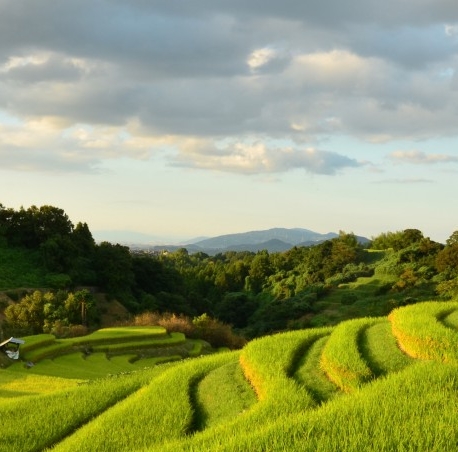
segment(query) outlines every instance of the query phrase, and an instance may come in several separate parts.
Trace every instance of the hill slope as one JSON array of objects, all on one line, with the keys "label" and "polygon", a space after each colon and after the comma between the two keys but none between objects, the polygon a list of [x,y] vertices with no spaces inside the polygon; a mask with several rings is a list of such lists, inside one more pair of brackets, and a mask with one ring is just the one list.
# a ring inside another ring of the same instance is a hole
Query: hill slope
[{"label": "hill slope", "polygon": [[[51,448],[53,452],[75,451],[196,451],[333,451],[357,452],[363,451],[455,451],[458,434],[456,407],[458,403],[458,302],[429,302],[396,309],[389,317],[368,318],[345,321],[333,328],[320,328],[288,332],[254,340],[240,352],[229,352],[175,364],[168,364],[115,379],[96,380],[90,385],[71,386],[40,396],[18,395],[7,400],[7,389],[29,377],[26,370],[2,371],[0,407],[3,422],[0,450],[11,452]],[[17,424],[32,412],[34,421],[17,430]],[[250,395],[250,386],[255,389],[257,400]],[[230,406],[229,400],[236,400],[236,408]],[[247,381],[236,376],[242,371]]]},{"label": "hill slope", "polygon": [[265,230],[223,235],[203,240],[192,244],[202,248],[223,249],[231,249],[235,246],[248,245],[256,245],[267,242],[271,240],[279,240],[292,246],[296,245],[302,242],[317,242],[327,240],[339,236],[335,233],[322,234],[306,229],[296,228],[292,229],[280,228],[274,228]]}]

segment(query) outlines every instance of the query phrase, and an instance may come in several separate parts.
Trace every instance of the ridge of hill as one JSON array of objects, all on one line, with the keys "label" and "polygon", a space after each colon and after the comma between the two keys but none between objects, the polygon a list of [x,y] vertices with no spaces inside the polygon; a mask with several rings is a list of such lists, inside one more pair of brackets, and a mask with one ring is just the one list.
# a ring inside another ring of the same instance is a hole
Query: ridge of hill
[{"label": "ridge of hill", "polygon": [[[337,237],[340,235],[334,232],[320,233],[308,229],[300,228],[273,228],[269,229],[228,234],[202,239],[196,239],[185,242],[181,244],[174,244],[152,245],[147,248],[156,251],[161,251],[166,250],[172,252],[185,247],[190,253],[201,252],[212,255],[229,251],[242,251],[257,252],[263,250],[270,252],[281,252],[286,251],[296,246],[312,246]],[[371,241],[363,236],[356,236],[359,243],[366,244]],[[129,245],[132,247],[141,249],[146,246],[139,243]]]},{"label": "ridge of hill", "polygon": [[283,228],[271,228],[273,229],[253,231],[222,235],[192,243],[196,246],[208,248],[226,248],[234,246],[247,245],[254,245],[267,242],[271,240],[279,240],[285,243],[291,244],[293,246],[303,242],[315,242],[332,239],[338,236],[338,234],[331,232],[323,234],[306,229],[296,228],[291,229]]}]

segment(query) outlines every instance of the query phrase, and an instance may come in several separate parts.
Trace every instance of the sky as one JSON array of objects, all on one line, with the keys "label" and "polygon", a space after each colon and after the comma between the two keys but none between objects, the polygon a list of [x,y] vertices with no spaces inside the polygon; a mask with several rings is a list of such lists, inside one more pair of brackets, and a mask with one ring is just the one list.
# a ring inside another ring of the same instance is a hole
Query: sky
[{"label": "sky", "polygon": [[159,243],[278,227],[310,229],[320,233],[344,231],[371,238],[385,232],[416,228],[432,239],[443,243],[458,227],[458,210],[455,202],[458,191],[458,2],[454,0],[275,0],[129,0],[0,0],[0,203],[10,208],[50,205],[63,209],[74,224],[85,221],[96,239],[124,240],[142,237]]}]

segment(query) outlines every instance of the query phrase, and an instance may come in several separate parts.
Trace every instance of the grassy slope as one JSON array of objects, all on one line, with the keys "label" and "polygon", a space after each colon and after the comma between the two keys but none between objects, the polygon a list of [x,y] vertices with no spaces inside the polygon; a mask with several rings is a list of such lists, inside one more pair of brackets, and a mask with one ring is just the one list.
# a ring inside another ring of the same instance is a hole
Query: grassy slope
[{"label": "grassy slope", "polygon": [[[87,367],[86,378],[96,378],[92,384],[79,385],[77,380],[45,376],[46,365],[42,375],[34,375],[23,369],[0,370],[0,415],[8,421],[3,424],[0,451],[32,451],[52,446],[54,452],[94,450],[102,451],[266,451],[394,451],[455,451],[458,438],[456,407],[458,403],[457,348],[458,330],[448,325],[455,324],[458,303],[425,303],[398,309],[390,318],[367,318],[344,322],[337,327],[297,331],[270,336],[252,341],[240,352],[222,354],[158,366],[150,370],[102,380]],[[408,357],[400,351],[414,340],[415,329],[423,349],[440,347],[441,353],[437,358],[425,352],[426,362]],[[71,377],[71,371],[86,361],[79,355],[68,355],[54,361],[62,364],[61,377]],[[93,354],[87,361],[96,370],[108,366],[104,354]],[[343,380],[342,389],[351,388],[351,394],[341,390],[328,380],[336,370]],[[113,363],[119,371],[130,359],[118,357]],[[33,417],[35,421],[17,430],[19,420]],[[432,333],[434,340],[429,345],[423,341],[423,335]],[[448,362],[442,362],[443,349],[450,348]],[[322,364],[325,355],[328,363]]]},{"label": "grassy slope", "polygon": [[66,339],[56,339],[52,334],[43,334],[34,336],[24,337],[25,341],[20,350],[22,360],[15,362],[6,358],[5,366],[9,364],[8,371],[19,374],[23,373],[77,379],[92,379],[122,372],[129,372],[146,367],[150,367],[162,362],[173,361],[210,352],[209,346],[198,340],[189,340],[181,333],[167,333],[163,327],[156,326],[150,327],[129,327],[105,328],[83,337]]}]

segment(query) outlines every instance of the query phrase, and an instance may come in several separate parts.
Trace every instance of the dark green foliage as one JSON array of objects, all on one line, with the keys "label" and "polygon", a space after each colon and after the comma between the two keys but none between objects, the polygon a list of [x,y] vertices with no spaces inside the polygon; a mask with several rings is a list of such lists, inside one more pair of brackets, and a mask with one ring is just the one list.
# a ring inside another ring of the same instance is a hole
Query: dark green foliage
[{"label": "dark green foliage", "polygon": [[357,301],[358,298],[356,294],[352,293],[346,293],[342,295],[341,299],[341,303],[344,305],[350,305]]},{"label": "dark green foliage", "polygon": [[114,245],[108,242],[103,242],[96,248],[95,261],[95,266],[97,273],[97,282],[100,287],[109,293],[113,294],[119,292],[130,292],[134,282],[135,278],[132,267],[132,258],[128,247],[124,246],[118,244]]},{"label": "dark green foliage", "polygon": [[248,325],[249,319],[256,310],[258,306],[254,298],[249,294],[242,292],[230,292],[225,295],[220,303],[215,307],[215,315],[224,322],[232,325],[236,328],[244,328]]},{"label": "dark green foliage", "polygon": [[458,275],[458,246],[457,242],[447,246],[437,254],[436,261],[436,267],[439,272],[443,272],[452,277]]},{"label": "dark green foliage", "polygon": [[383,233],[376,237],[372,239],[372,248],[380,250],[384,249],[388,249],[392,248],[393,250],[398,251],[411,245],[420,242],[423,238],[422,232],[417,229],[407,229],[403,231],[391,232]]},{"label": "dark green foliage", "polygon": [[[445,246],[425,238],[417,228],[385,233],[373,239],[370,250],[363,249],[354,234],[341,231],[338,237],[309,247],[295,247],[285,252],[226,252],[211,256],[202,252],[191,254],[184,248],[165,255],[152,255],[145,252],[134,252],[125,246],[104,242],[96,244],[86,223],[77,223],[75,228],[63,210],[50,206],[10,209],[0,204],[0,288],[7,290],[21,287],[72,290],[82,286],[89,286],[100,292],[105,292],[109,300],[118,300],[133,314],[150,311],[198,316],[206,313],[228,324],[250,337],[284,329],[335,323],[351,317],[369,315],[386,315],[393,306],[401,305],[411,298],[419,301],[438,297],[446,299],[458,296],[458,265],[457,230],[453,233]],[[17,302],[22,296],[10,299]]]},{"label": "dark green foliage", "polygon": [[287,300],[275,300],[264,303],[259,308],[254,314],[251,320],[250,331],[251,335],[255,336],[286,330],[290,321],[299,319],[303,316],[311,312],[311,304],[299,297],[295,297]]}]

